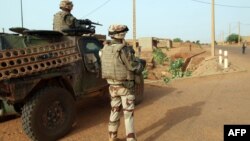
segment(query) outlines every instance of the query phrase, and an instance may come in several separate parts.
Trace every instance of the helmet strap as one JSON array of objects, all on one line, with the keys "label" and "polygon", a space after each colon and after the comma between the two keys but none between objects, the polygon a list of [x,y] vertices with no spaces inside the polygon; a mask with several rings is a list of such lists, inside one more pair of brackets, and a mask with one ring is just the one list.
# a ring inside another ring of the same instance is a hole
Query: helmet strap
[{"label": "helmet strap", "polygon": [[116,31],[110,32],[110,30],[108,34],[110,35],[119,34],[120,33],[129,31],[129,30],[126,26],[126,28],[120,31]]}]

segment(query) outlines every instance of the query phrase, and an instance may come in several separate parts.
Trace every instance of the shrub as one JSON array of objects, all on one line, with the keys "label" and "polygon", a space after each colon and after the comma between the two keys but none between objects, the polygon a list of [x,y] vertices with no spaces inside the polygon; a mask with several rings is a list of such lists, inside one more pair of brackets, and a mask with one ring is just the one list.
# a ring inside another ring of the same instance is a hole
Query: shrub
[{"label": "shrub", "polygon": [[163,53],[161,49],[157,48],[158,49],[154,49],[153,52],[153,57],[154,61],[158,64],[162,64],[161,65],[166,61],[169,59],[167,58],[166,54]]},{"label": "shrub", "polygon": [[184,71],[182,71],[182,67],[184,64],[184,60],[181,58],[176,59],[175,61],[171,61],[170,64],[169,72],[172,74],[172,79],[177,78],[181,78],[185,76],[191,76],[191,71],[182,72]]},{"label": "shrub", "polygon": [[184,42],[179,38],[175,38],[174,37],[173,42]]},{"label": "shrub", "polygon": [[142,73],[144,79],[147,79],[148,77],[148,70],[146,69],[144,69]]},{"label": "shrub", "polygon": [[237,34],[233,34],[235,33],[231,34],[227,37],[226,41],[227,39],[227,42],[233,43],[232,42],[238,43],[238,41],[239,35]]}]

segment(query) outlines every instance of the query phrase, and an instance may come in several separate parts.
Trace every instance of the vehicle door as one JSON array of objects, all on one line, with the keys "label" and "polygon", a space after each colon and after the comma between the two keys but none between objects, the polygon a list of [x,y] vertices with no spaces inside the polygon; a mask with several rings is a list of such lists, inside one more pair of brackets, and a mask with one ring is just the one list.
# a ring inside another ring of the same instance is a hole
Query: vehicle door
[{"label": "vehicle door", "polygon": [[92,37],[83,37],[82,39],[81,37],[78,43],[79,43],[80,50],[82,55],[82,57],[84,64],[85,69],[83,73],[84,75],[84,86],[86,91],[90,92],[98,90],[103,87],[107,85],[107,84],[106,80],[101,78],[101,68],[99,52],[102,48],[103,46],[96,38]]}]

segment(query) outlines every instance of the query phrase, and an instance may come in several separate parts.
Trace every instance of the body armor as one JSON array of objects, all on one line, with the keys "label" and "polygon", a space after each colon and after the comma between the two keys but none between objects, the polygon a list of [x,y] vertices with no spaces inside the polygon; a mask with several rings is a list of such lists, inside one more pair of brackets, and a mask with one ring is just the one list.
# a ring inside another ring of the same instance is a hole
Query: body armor
[{"label": "body armor", "polygon": [[109,79],[117,80],[119,81],[134,80],[134,77],[133,72],[128,70],[125,65],[122,61],[120,57],[120,52],[123,47],[126,47],[122,44],[112,44],[114,45],[106,46],[104,47],[102,51],[102,57],[101,55],[102,65],[102,78]]},{"label": "body armor", "polygon": [[[57,13],[54,16],[53,26],[53,30],[60,31],[60,32],[64,29],[68,29],[74,27],[74,21],[75,17],[70,13],[65,11],[61,11]],[[68,16],[70,17],[67,17]]]}]

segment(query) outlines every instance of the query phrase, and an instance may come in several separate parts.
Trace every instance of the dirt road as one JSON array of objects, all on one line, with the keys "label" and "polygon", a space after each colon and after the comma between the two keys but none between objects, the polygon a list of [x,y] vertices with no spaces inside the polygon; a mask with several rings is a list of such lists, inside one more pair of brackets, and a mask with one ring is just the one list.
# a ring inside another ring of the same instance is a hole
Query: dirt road
[{"label": "dirt road", "polygon": [[[223,141],[223,124],[250,124],[250,115],[249,111],[250,103],[250,86],[250,75],[249,71],[242,72],[219,75],[172,81],[172,82],[164,87],[150,86],[146,84],[145,91],[145,101],[136,107],[135,118],[135,125],[139,141]],[[98,99],[89,99],[88,101],[78,104],[78,116],[77,121],[71,132],[61,140],[64,141],[104,141],[108,139],[107,126],[109,111],[109,104]],[[24,141],[28,140],[27,136],[22,131],[20,118],[1,123],[0,124],[0,141]],[[249,56],[241,56],[237,54],[230,57],[238,62],[236,63],[244,62],[246,70],[250,69],[249,64],[244,61],[249,61]],[[118,137],[124,137],[124,125],[122,121]]]}]

